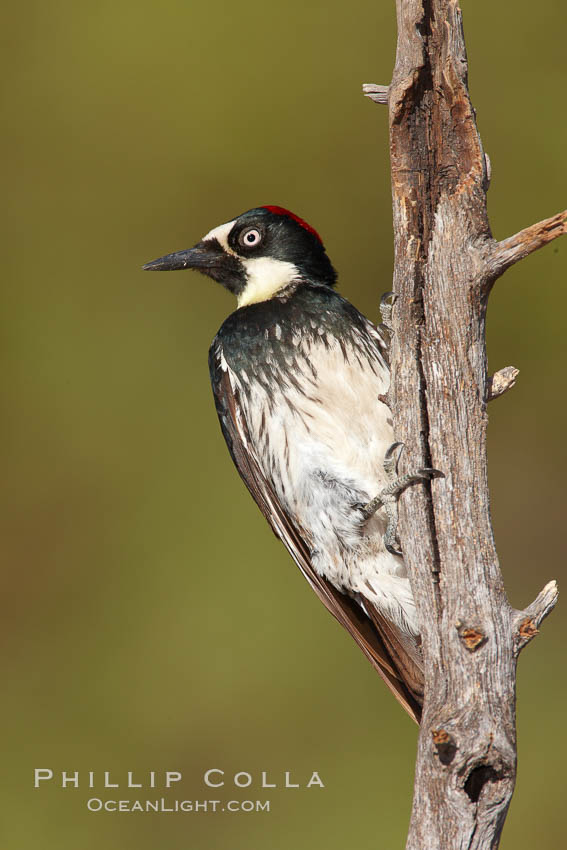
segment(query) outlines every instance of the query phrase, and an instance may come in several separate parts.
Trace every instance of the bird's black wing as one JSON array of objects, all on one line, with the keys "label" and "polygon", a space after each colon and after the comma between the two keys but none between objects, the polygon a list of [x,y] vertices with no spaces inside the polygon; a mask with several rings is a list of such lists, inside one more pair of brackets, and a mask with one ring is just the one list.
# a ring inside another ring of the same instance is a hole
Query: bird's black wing
[{"label": "bird's black wing", "polygon": [[[248,428],[239,399],[239,391],[232,381],[219,344],[212,344],[209,361],[213,391],[221,428],[234,463],[252,496],[277,537],[281,539],[310,585],[328,610],[352,636],[391,691],[412,718],[418,723],[421,715],[422,687],[416,687],[414,677],[408,674],[409,663],[404,642],[397,635],[397,629],[389,624],[373,609],[367,613],[357,602],[339,591],[323,577],[319,575],[312,566],[308,534],[287,514],[262,469],[251,441]],[[373,607],[364,599],[364,608]]]}]

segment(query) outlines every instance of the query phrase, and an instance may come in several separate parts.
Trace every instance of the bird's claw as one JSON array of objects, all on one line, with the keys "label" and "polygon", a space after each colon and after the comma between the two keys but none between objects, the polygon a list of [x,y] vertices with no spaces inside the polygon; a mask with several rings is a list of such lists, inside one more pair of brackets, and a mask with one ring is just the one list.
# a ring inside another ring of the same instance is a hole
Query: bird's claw
[{"label": "bird's claw", "polygon": [[[383,465],[384,470],[389,480],[391,481],[396,477],[397,471],[397,466],[403,450],[404,442],[396,441],[389,446],[384,456]],[[400,449],[395,455],[397,449]]]},{"label": "bird's claw", "polygon": [[360,507],[365,521],[371,518],[381,506],[385,509],[388,519],[388,523],[383,539],[386,550],[395,555],[402,555],[402,551],[397,545],[397,521],[398,517],[397,502],[400,494],[411,484],[421,480],[430,480],[437,477],[444,477],[444,473],[434,468],[420,468],[411,473],[407,473],[401,476],[397,476],[397,466],[403,447],[403,443],[398,441],[390,446],[384,455],[383,468],[390,483],[375,497],[370,502]]},{"label": "bird's claw", "polygon": [[391,335],[393,332],[393,328],[391,319],[392,315],[392,310],[398,296],[391,291],[388,291],[383,294],[381,298],[379,307],[382,320],[382,325]]}]

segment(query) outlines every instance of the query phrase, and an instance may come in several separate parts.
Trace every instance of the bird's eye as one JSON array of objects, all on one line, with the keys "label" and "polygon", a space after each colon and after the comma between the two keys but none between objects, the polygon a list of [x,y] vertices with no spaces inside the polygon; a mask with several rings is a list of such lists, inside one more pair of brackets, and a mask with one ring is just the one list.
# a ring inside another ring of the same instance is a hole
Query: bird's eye
[{"label": "bird's eye", "polygon": [[249,228],[242,232],[239,238],[240,244],[244,247],[254,247],[258,245],[262,240],[262,236],[259,230],[255,228]]}]

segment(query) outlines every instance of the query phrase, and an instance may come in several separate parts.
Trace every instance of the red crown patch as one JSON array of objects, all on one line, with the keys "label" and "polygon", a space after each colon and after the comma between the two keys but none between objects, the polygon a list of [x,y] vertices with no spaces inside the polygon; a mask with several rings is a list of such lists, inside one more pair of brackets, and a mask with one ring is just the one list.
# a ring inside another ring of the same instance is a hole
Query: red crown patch
[{"label": "red crown patch", "polygon": [[321,244],[323,244],[322,240],[318,232],[303,219],[296,215],[288,209],[279,206],[269,205],[264,205],[263,208],[275,214],[289,217],[295,221],[307,231],[316,237]]}]

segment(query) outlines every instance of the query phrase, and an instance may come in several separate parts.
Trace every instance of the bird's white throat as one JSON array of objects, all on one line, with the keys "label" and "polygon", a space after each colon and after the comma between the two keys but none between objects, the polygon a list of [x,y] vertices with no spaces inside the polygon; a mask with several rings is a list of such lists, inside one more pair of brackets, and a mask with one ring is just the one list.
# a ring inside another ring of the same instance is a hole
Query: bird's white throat
[{"label": "bird's white throat", "polygon": [[247,282],[245,288],[239,295],[237,300],[239,308],[255,303],[268,300],[299,277],[299,271],[293,263],[268,257],[259,257],[242,260],[247,276]]}]

